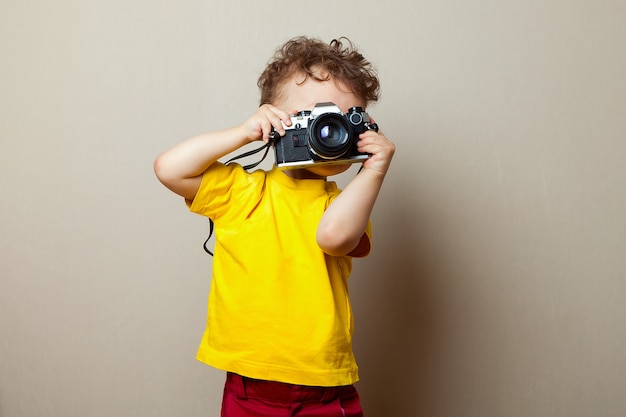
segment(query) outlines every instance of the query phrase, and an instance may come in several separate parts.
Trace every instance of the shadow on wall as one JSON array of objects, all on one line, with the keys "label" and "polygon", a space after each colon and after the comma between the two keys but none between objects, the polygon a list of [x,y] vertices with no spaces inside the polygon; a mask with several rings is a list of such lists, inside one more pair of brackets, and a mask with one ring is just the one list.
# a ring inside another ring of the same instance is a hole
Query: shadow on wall
[{"label": "shadow on wall", "polygon": [[351,288],[356,317],[355,350],[360,367],[361,381],[357,386],[361,395],[365,414],[369,417],[401,417],[431,414],[438,388],[438,353],[442,344],[441,314],[437,284],[439,259],[442,255],[437,253],[436,245],[429,241],[428,233],[420,233],[421,225],[428,225],[428,220],[417,214],[408,205],[389,208],[384,214],[384,220],[375,221],[379,226],[384,224],[385,230],[375,229],[375,256],[355,262],[355,271]]}]

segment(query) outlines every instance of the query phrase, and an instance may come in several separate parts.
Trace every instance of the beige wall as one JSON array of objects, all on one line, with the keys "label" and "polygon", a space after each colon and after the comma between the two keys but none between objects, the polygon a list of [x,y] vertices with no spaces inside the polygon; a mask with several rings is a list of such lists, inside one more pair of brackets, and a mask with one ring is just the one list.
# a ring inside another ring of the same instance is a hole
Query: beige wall
[{"label": "beige wall", "polygon": [[103,0],[52,2],[26,0],[5,5],[0,16],[0,194],[0,417],[217,416],[223,375],[193,360],[203,327],[211,259],[201,251],[207,221],[187,213],[182,201],[166,191],[152,175],[152,161],[159,152],[192,134],[233,125],[254,110],[258,97],[255,80],[274,48],[292,35],[350,36],[378,66],[383,86],[382,102],[369,110],[399,149],[375,213],[375,252],[356,264],[351,288],[357,317],[356,349],[363,377],[359,385],[368,417],[554,417],[623,416],[626,411],[626,302],[626,82],[626,8],[624,1],[430,1],[292,2]]}]

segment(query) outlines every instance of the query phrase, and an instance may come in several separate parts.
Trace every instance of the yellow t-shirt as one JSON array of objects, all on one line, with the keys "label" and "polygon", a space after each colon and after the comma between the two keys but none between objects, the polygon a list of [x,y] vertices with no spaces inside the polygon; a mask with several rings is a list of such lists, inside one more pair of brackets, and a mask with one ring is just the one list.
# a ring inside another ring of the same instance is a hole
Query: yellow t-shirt
[{"label": "yellow t-shirt", "polygon": [[[316,242],[316,229],[323,212],[340,192],[335,183],[322,180],[295,180],[278,170],[247,172],[237,164],[225,165],[216,162],[204,174],[200,188],[194,200],[189,203],[191,211],[207,216],[215,222],[215,245],[207,324],[197,355],[198,360],[217,368],[253,378],[314,386],[338,386],[352,384],[358,380],[357,366],[352,350],[353,317],[348,294],[348,279],[352,266],[350,256],[335,257],[324,254]],[[369,254],[370,228],[368,224],[366,250],[358,256]]]}]

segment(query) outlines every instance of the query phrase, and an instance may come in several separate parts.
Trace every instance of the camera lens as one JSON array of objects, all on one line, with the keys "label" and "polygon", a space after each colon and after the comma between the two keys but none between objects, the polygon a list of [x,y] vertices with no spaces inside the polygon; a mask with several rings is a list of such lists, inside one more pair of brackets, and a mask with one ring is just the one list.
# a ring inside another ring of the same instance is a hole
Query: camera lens
[{"label": "camera lens", "polygon": [[327,144],[331,145],[341,144],[344,138],[344,132],[341,126],[331,123],[326,125],[320,126],[319,133],[319,138]]},{"label": "camera lens", "polygon": [[309,137],[309,143],[312,151],[318,156],[325,159],[334,159],[339,157],[346,153],[350,146],[349,137],[350,139],[350,129],[345,119],[341,116],[334,113],[328,113],[317,117],[310,126]]}]

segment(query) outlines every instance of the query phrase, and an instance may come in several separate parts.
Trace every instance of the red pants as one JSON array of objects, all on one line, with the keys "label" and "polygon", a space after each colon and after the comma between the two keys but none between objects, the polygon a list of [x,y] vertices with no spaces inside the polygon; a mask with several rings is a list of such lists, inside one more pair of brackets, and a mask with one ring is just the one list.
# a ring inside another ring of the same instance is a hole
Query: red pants
[{"label": "red pants", "polygon": [[223,397],[221,417],[363,417],[359,396],[354,386],[336,387],[312,387],[258,380],[242,377],[236,374],[228,373]]}]

